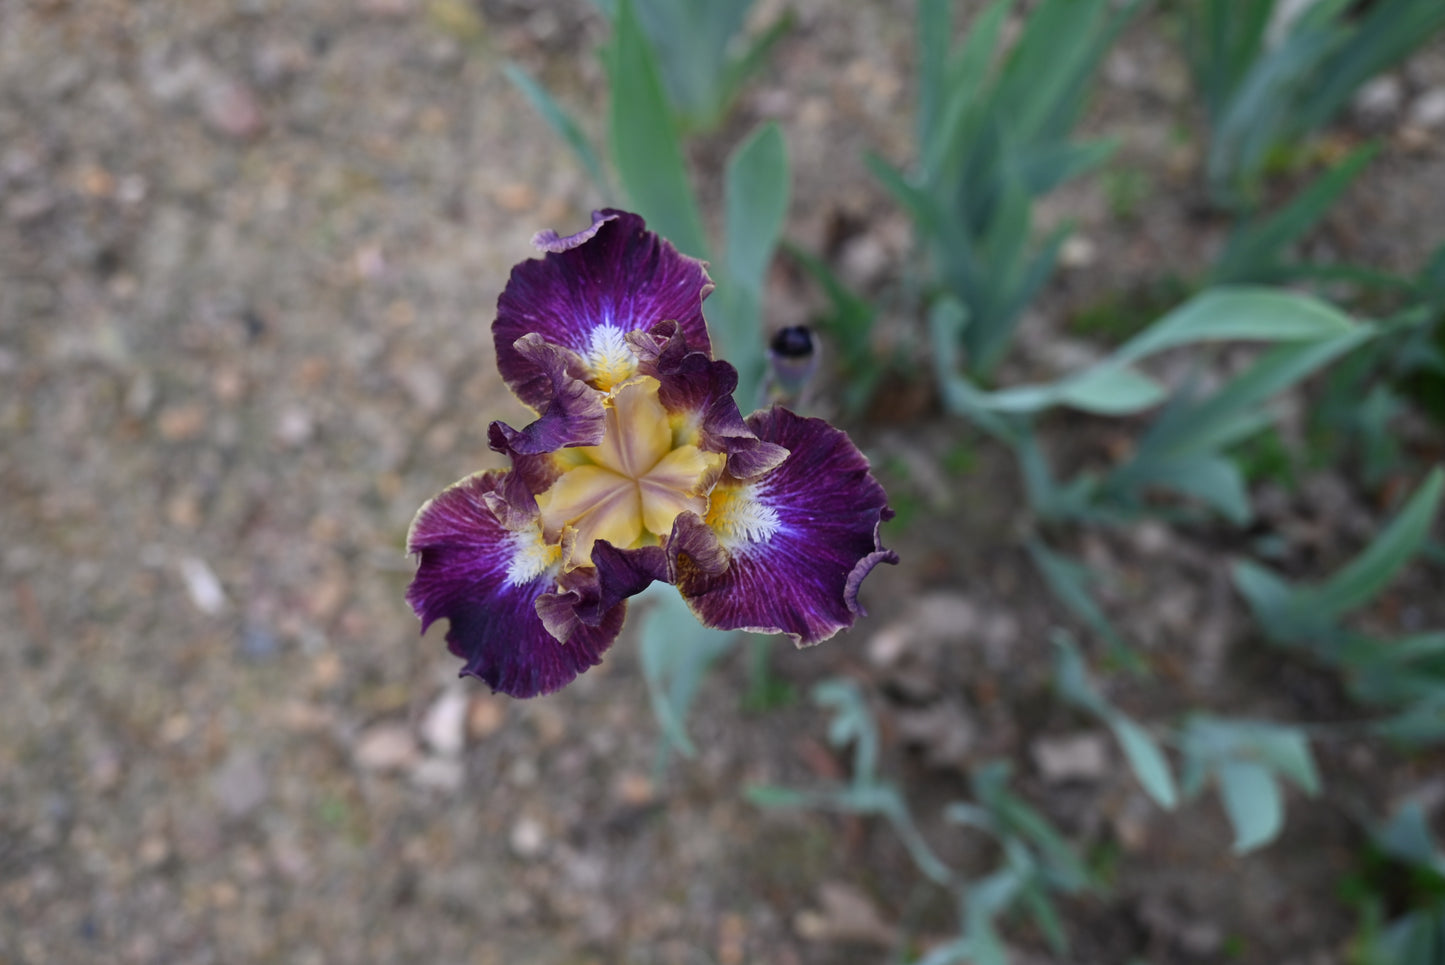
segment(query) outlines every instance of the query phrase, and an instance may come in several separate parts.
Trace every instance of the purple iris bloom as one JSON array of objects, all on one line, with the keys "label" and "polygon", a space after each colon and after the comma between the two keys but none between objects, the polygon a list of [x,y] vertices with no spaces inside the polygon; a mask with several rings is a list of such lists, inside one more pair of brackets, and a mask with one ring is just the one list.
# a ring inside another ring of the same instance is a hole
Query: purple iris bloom
[{"label": "purple iris bloom", "polygon": [[718,629],[790,634],[800,647],[826,640],[863,614],[857,598],[862,581],[878,563],[898,561],[879,541],[878,528],[892,513],[866,459],[841,430],[776,406],[743,418],[733,399],[737,370],[713,357],[701,303],[713,287],[702,262],[680,254],[632,213],[604,209],[587,229],[568,237],[542,231],[533,241],[546,255],[514,266],[492,327],[501,376],[540,417],[521,431],[497,421],[490,426],[490,445],[510,458],[512,469],[479,473],[454,484],[420,508],[408,534],[408,550],[420,559],[407,599],[426,627],[446,617],[448,648],[465,662],[463,671],[512,696],[528,697],[555,691],[595,664],[620,632],[628,598],[659,580],[676,586],[702,623]]}]

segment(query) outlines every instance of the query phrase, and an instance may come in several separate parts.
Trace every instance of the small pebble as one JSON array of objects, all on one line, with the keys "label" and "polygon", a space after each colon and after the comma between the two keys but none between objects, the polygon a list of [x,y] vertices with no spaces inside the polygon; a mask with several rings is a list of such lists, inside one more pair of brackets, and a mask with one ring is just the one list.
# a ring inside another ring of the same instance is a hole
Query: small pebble
[{"label": "small pebble", "polygon": [[1067,237],[1060,250],[1059,262],[1062,267],[1070,269],[1079,269],[1091,267],[1097,262],[1098,253],[1096,244],[1088,238],[1078,234]]},{"label": "small pebble", "polygon": [[1404,88],[1399,78],[1389,75],[1382,75],[1371,80],[1362,86],[1354,97],[1353,107],[1363,120],[1381,122],[1394,118],[1400,110],[1404,99]]},{"label": "small pebble", "polygon": [[458,791],[465,782],[465,770],[462,761],[437,757],[423,759],[413,770],[411,776],[413,782],[419,786],[450,793]]},{"label": "small pebble", "polygon": [[1409,120],[1412,125],[1428,130],[1432,130],[1445,127],[1445,86],[1427,91],[1419,96],[1410,109]]},{"label": "small pebble", "polygon": [[310,440],[314,432],[314,422],[309,412],[299,407],[291,406],[282,411],[276,421],[275,436],[283,445],[292,448],[299,448]]},{"label": "small pebble", "polygon": [[354,755],[356,762],[362,769],[386,773],[410,769],[418,763],[420,756],[416,741],[407,727],[396,723],[384,723],[375,725],[364,732],[356,744]]},{"label": "small pebble", "polygon": [[249,623],[241,631],[240,650],[242,656],[254,660],[263,660],[271,658],[279,652],[280,643],[276,634],[266,626]]},{"label": "small pebble", "polygon": [[468,712],[467,725],[468,735],[474,740],[486,738],[500,730],[505,722],[507,709],[506,699],[495,695],[476,692],[471,698]]},{"label": "small pebble", "polygon": [[192,403],[168,406],[160,412],[157,418],[157,428],[162,438],[169,442],[178,442],[194,440],[204,432],[207,422],[207,411],[203,405]]},{"label": "small pebble", "polygon": [[243,749],[234,751],[211,777],[210,784],[211,792],[226,814],[233,818],[241,818],[252,812],[265,801],[269,793],[269,780],[259,757],[254,751]]},{"label": "small pebble", "polygon": [[1030,752],[1036,766],[1045,781],[1058,782],[1073,780],[1097,780],[1103,776],[1107,767],[1107,746],[1103,735],[1090,732],[1079,734],[1037,738],[1031,745]]},{"label": "small pebble", "polygon": [[513,823],[509,836],[509,843],[512,850],[519,858],[534,858],[541,854],[546,844],[546,834],[543,825],[533,817],[524,816]]},{"label": "small pebble", "polygon": [[189,597],[198,610],[209,616],[218,615],[226,609],[227,599],[219,580],[213,570],[204,560],[194,556],[184,556],[177,561],[178,568]]},{"label": "small pebble", "polygon": [[265,123],[260,106],[254,94],[246,85],[230,79],[208,77],[202,85],[198,97],[202,116],[210,128],[218,133],[237,140],[251,139],[264,131]]},{"label": "small pebble", "polygon": [[451,688],[442,692],[428,710],[421,724],[421,734],[426,743],[439,755],[450,758],[460,755],[465,746],[468,711],[466,692],[458,688]]}]

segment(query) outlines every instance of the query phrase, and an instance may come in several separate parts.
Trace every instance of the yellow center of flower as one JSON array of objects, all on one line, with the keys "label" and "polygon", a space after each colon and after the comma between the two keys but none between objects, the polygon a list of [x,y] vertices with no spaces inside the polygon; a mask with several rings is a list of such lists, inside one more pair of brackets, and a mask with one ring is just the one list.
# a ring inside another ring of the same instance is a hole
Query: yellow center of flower
[{"label": "yellow center of flower", "polygon": [[658,399],[659,381],[649,376],[638,376],[615,387],[605,402],[605,431],[600,445],[565,449],[553,454],[563,474],[537,499],[547,540],[556,541],[568,526],[577,533],[566,568],[589,565],[594,541],[604,539],[621,549],[645,545],[669,534],[675,517],[687,510],[703,516],[708,510],[708,497],[722,470],[726,456],[699,449],[697,426],[671,419]]}]

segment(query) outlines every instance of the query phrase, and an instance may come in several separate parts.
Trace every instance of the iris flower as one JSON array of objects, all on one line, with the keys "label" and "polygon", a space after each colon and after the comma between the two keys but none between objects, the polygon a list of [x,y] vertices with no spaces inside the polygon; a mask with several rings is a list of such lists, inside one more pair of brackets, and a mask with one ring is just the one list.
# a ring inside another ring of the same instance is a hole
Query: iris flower
[{"label": "iris flower", "polygon": [[591,226],[567,238],[543,231],[533,241],[546,254],[515,265],[498,305],[493,331],[500,375],[539,418],[521,430],[494,421],[489,445],[509,458],[511,469],[472,474],[422,506],[408,534],[408,549],[420,562],[406,596],[425,629],[442,617],[450,621],[446,641],[468,674],[509,695],[528,697],[555,691],[598,662],[622,628],[627,599],[657,580],[676,586],[702,624],[715,628],[789,634],[800,647],[826,640],[861,616],[859,584],[878,563],[898,561],[879,541],[878,525],[893,514],[865,458],[840,429],[776,406],[743,419],[732,396],[738,373],[729,363],[714,359],[701,304],[713,287],[703,262],[681,255],[633,214],[608,209],[593,214]]}]

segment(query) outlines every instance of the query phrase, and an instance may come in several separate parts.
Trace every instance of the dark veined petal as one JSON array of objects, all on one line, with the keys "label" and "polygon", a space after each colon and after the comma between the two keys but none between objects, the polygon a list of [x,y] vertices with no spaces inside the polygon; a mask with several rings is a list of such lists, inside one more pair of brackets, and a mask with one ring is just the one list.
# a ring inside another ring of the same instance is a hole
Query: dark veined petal
[{"label": "dark veined petal", "polygon": [[748,417],[747,424],[761,440],[787,448],[789,456],[779,467],[751,481],[725,475],[713,492],[706,519],[689,513],[679,517],[667,544],[672,579],[703,623],[717,628],[789,633],[800,646],[813,645],[852,625],[863,612],[857,597],[862,580],[879,563],[897,563],[897,555],[879,544],[878,525],[891,516],[883,490],[869,472],[868,462],[843,432],[818,419],[804,418],[777,407]]},{"label": "dark veined petal", "polygon": [[[554,692],[597,663],[620,631],[626,607],[620,603],[570,634],[565,644],[550,635],[537,611],[538,600],[553,589],[560,549],[543,543],[534,505],[524,487],[507,485],[508,473],[486,471],[458,482],[421,507],[408,534],[408,551],[419,556],[419,568],[406,597],[422,622],[422,632],[442,617],[450,621],[446,638],[450,651],[465,661],[461,674],[479,677],[498,691],[522,698]],[[498,515],[517,528],[504,527]]]},{"label": "dark veined petal", "polygon": [[565,239],[545,232],[537,237],[547,254],[516,265],[500,298],[493,332],[499,370],[519,399],[540,411],[547,407],[555,387],[545,368],[515,349],[516,341],[529,333],[576,353],[590,371],[632,364],[625,337],[628,332],[650,329],[657,321],[677,320],[692,350],[710,353],[711,347],[700,303],[713,287],[702,261],[681,255],[671,244],[646,230],[642,217],[610,209],[595,214],[593,226]]}]

